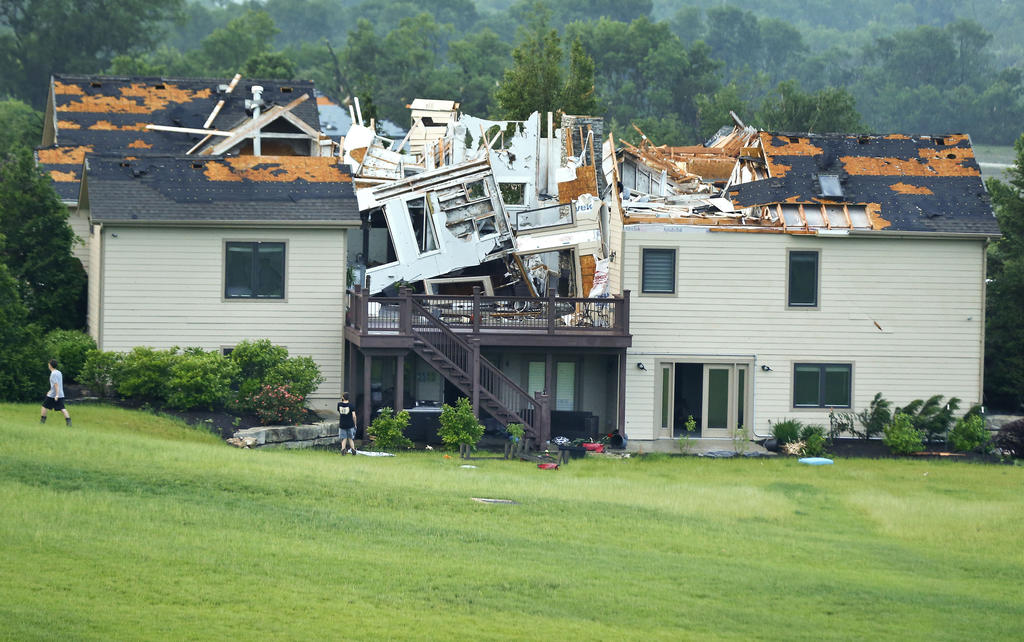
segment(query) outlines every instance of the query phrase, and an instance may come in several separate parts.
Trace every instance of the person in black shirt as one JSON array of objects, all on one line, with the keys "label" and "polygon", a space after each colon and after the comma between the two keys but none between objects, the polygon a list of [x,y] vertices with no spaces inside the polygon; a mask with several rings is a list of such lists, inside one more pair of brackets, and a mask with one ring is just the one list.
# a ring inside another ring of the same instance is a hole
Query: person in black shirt
[{"label": "person in black shirt", "polygon": [[341,454],[356,454],[354,442],[357,422],[357,416],[349,400],[349,395],[346,391],[342,396],[341,402],[338,403],[337,408],[340,415],[339,430],[339,438],[341,441]]}]

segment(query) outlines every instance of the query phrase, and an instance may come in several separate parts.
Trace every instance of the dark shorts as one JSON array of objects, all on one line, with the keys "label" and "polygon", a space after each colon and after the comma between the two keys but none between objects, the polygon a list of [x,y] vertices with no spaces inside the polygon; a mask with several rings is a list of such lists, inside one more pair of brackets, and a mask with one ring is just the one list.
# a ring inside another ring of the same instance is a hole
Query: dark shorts
[{"label": "dark shorts", "polygon": [[49,410],[54,410],[61,411],[65,409],[64,398],[56,398],[46,396],[43,401],[42,406]]}]

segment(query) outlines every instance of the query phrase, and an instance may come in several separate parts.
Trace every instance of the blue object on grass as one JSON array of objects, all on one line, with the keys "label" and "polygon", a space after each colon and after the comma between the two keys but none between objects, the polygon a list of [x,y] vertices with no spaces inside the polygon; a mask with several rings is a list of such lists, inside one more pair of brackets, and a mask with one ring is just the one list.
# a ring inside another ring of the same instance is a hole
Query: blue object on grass
[{"label": "blue object on grass", "polygon": [[798,460],[800,463],[804,464],[820,466],[821,465],[831,465],[834,463],[831,459],[819,457],[808,457],[806,458],[802,458]]}]

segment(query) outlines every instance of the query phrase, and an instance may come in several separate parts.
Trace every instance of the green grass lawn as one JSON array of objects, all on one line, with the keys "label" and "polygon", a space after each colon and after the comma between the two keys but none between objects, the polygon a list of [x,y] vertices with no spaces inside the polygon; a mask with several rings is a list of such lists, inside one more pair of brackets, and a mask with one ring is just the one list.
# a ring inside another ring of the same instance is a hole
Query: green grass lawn
[{"label": "green grass lawn", "polygon": [[[98,406],[72,406],[74,429],[55,421],[40,426],[35,405],[0,405],[0,639],[640,639],[1018,639],[1024,617],[1024,467],[944,462],[839,460],[831,467],[806,467],[792,460],[712,460],[693,458],[584,459],[550,472],[522,462],[475,461],[476,470],[436,453],[405,454],[394,458],[345,457],[323,451],[237,450],[203,432],[147,414]],[[470,497],[510,498],[519,505],[483,505]]]}]

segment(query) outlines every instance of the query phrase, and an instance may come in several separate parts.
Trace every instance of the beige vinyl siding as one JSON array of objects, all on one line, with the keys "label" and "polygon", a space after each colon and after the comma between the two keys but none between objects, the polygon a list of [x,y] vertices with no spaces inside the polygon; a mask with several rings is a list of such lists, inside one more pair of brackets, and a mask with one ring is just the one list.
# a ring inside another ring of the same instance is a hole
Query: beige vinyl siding
[{"label": "beige vinyl siding", "polygon": [[88,244],[89,254],[89,265],[93,266],[94,274],[88,274],[87,297],[87,325],[90,336],[100,344],[100,331],[101,327],[100,320],[100,294],[102,286],[102,263],[101,259],[103,235],[103,225],[97,224],[91,230]]},{"label": "beige vinyl siding", "polygon": [[[343,364],[344,289],[346,276],[344,230],[332,229],[144,228],[107,226],[103,228],[102,317],[101,346],[103,350],[124,351],[141,344],[159,348],[197,346],[210,350],[233,345],[242,340],[266,338],[287,348],[292,356],[307,355],[314,358],[326,379],[310,401],[316,408],[330,408],[340,395]],[[224,241],[282,241],[286,243],[285,300],[224,300]]]},{"label": "beige vinyl siding", "polygon": [[[793,363],[851,363],[853,367],[853,412],[864,409],[877,391],[897,405],[936,394],[960,397],[962,409],[980,400],[983,347],[983,287],[984,245],[982,241],[910,238],[811,237],[774,234],[710,232],[698,227],[682,231],[626,231],[623,287],[632,288],[630,362],[645,362],[649,370],[627,369],[627,427],[631,438],[649,439],[657,436],[655,411],[659,399],[654,364],[660,360],[715,358],[753,362],[753,414],[755,433],[767,434],[770,422],[789,417],[827,425],[827,410],[792,408]],[[819,250],[820,306],[816,309],[786,309],[787,250]],[[676,295],[646,296],[640,294],[640,247],[678,247]]]},{"label": "beige vinyl siding", "polygon": [[72,247],[72,254],[81,261],[87,275],[89,274],[89,269],[91,261],[90,242],[91,233],[90,228],[88,211],[72,206],[68,206],[69,214],[68,223],[76,237]]}]

